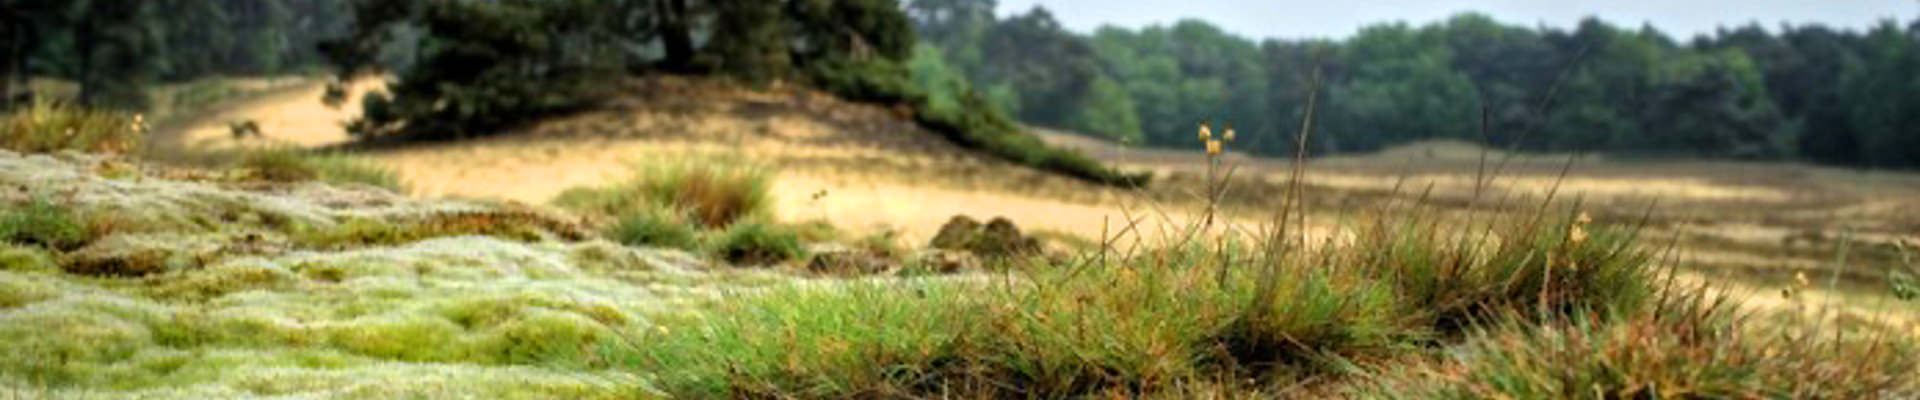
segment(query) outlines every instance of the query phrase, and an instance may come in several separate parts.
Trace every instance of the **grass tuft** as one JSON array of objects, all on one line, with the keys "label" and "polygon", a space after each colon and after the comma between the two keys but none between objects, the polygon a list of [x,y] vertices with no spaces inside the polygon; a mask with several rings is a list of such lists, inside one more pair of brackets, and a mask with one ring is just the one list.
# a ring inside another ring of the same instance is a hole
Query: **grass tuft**
[{"label": "grass tuft", "polygon": [[798,232],[788,226],[754,221],[734,224],[718,234],[712,240],[710,252],[719,258],[735,265],[757,266],[777,264],[806,257],[806,253]]},{"label": "grass tuft", "polygon": [[138,150],[144,141],[147,129],[143,116],[113,111],[90,109],[61,102],[38,101],[7,114],[0,114],[0,148],[23,153],[49,153],[69,150],[96,153],[126,154]]},{"label": "grass tuft", "polygon": [[622,217],[607,233],[610,239],[625,245],[661,247],[693,250],[699,247],[699,234],[698,227],[685,221],[678,215],[666,212],[635,212]]},{"label": "grass tuft", "polygon": [[41,197],[34,197],[22,206],[0,210],[0,240],[9,243],[42,247],[55,250],[70,250],[78,248],[90,240],[89,230],[73,210]]},{"label": "grass tuft", "polygon": [[734,160],[685,160],[674,162],[659,162],[642,166],[630,181],[609,187],[571,189],[558,196],[553,202],[561,207],[608,216],[624,217],[636,214],[656,213],[663,209],[680,215],[707,228],[724,228],[738,221],[753,217],[767,217],[771,215],[771,199],[768,190],[771,172],[760,166]]},{"label": "grass tuft", "polygon": [[1834,335],[1806,326],[1748,326],[1738,311],[1724,301],[1694,302],[1664,307],[1661,312],[1641,312],[1614,322],[1589,319],[1556,320],[1541,324],[1504,323],[1476,330],[1472,337],[1436,362],[1391,371],[1366,393],[1366,397],[1452,399],[1519,398],[1617,399],[1624,398],[1904,398],[1920,394],[1920,385],[1913,380],[1917,361],[1912,344],[1889,339]]},{"label": "grass tuft", "polygon": [[278,182],[322,181],[332,183],[362,184],[398,192],[404,190],[396,173],[343,154],[320,154],[294,148],[278,148],[247,151],[237,156],[235,167],[251,171],[260,179]]}]

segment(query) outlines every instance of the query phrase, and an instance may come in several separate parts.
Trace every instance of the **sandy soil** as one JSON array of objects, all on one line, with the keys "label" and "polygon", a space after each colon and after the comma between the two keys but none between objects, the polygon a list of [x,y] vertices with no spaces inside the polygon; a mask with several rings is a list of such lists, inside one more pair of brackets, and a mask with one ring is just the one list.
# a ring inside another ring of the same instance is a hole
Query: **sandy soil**
[{"label": "sandy soil", "polygon": [[[634,83],[636,96],[621,99],[602,111],[534,126],[511,135],[453,143],[376,149],[362,156],[397,171],[414,196],[500,199],[540,205],[571,187],[608,184],[625,178],[634,164],[662,158],[721,156],[773,165],[780,173],[773,186],[778,216],[790,221],[825,220],[853,233],[896,232],[912,243],[922,243],[953,215],[1011,218],[1023,228],[1095,237],[1124,225],[1129,216],[1146,221],[1140,230],[1150,238],[1192,223],[1199,209],[1193,177],[1204,173],[1204,154],[1189,151],[1129,149],[1082,137],[1050,134],[1045,139],[1131,169],[1156,171],[1167,183],[1142,194],[1103,188],[982,157],[933,137],[894,116],[897,110],[845,103],[820,94],[790,89],[755,91],[674,80]],[[1789,164],[1608,159],[1596,156],[1487,154],[1470,143],[1436,142],[1359,155],[1314,159],[1305,177],[1317,196],[1338,195],[1342,207],[1419,198],[1458,210],[1476,209],[1476,177],[1507,160],[1480,196],[1535,199],[1551,192],[1605,218],[1651,217],[1651,236],[1677,241],[1700,282],[1742,279],[1736,290],[1765,308],[1789,307],[1776,294],[1794,274],[1835,269],[1833,249],[1844,236],[1866,250],[1904,239],[1920,244],[1920,175],[1849,170]],[[320,86],[271,97],[217,114],[180,137],[198,147],[278,145],[323,146],[349,140],[339,126],[360,108],[356,102],[335,110],[320,104]],[[1280,185],[1291,162],[1231,154],[1241,186]],[[1865,277],[1826,297],[1842,297],[1883,290],[1875,284],[1888,258],[1856,256],[1840,267]],[[1243,190],[1240,217],[1222,218],[1244,228],[1267,218],[1274,190]],[[235,141],[225,124],[250,119],[262,126],[265,140]],[[1783,244],[1806,238],[1827,252],[1787,249]],[[356,92],[379,87],[377,81],[356,82]],[[1572,172],[1560,174],[1571,158]]]},{"label": "sandy soil", "polygon": [[[778,216],[791,221],[825,220],[854,233],[894,232],[914,244],[929,239],[945,221],[959,214],[981,219],[1005,216],[1025,229],[1069,233],[1085,237],[1100,237],[1103,225],[1117,231],[1130,215],[1154,227],[1141,229],[1152,234],[1191,222],[1190,213],[1156,211],[1143,201],[971,154],[938,140],[859,137],[893,133],[902,127],[848,127],[853,123],[887,111],[822,100],[821,112],[786,113],[759,109],[793,94],[733,93],[721,110],[686,110],[697,102],[633,105],[626,111],[537,127],[530,134],[424,146],[408,146],[366,152],[365,158],[397,171],[412,195],[506,200],[541,205],[568,188],[608,184],[624,179],[636,164],[655,159],[696,156],[734,157],[771,164],[779,174],[772,187]],[[305,90],[273,96],[219,113],[178,136],[193,148],[277,145],[315,147],[350,141],[339,126],[355,116],[359,100],[336,109],[319,103],[323,88],[317,85]],[[981,190],[981,186],[1024,185],[1095,193],[1076,200],[1027,193]],[[225,123],[250,120],[260,124],[264,138],[236,140]],[[379,87],[378,80],[355,82],[355,93]],[[823,191],[828,194],[816,200],[811,195]]]}]

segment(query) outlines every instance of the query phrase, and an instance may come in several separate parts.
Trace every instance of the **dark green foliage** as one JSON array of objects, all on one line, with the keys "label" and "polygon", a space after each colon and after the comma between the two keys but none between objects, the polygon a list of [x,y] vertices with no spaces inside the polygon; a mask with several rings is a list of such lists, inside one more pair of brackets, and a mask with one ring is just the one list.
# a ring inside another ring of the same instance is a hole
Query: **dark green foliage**
[{"label": "dark green foliage", "polygon": [[809,72],[814,84],[823,89],[850,100],[881,103],[917,103],[926,98],[918,90],[909,70],[897,62],[884,60],[863,61],[832,60],[815,64]]},{"label": "dark green foliage", "polygon": [[1533,151],[1577,151],[1751,159],[1801,159],[1866,166],[1913,167],[1920,158],[1920,139],[1908,128],[1915,90],[1909,77],[1920,68],[1920,26],[1885,25],[1866,32],[1839,31],[1819,26],[1785,26],[1777,35],[1755,26],[1726,30],[1684,46],[1652,28],[1624,29],[1593,18],[1569,28],[1511,26],[1471,12],[1421,27],[1398,22],[1368,26],[1344,41],[1256,39],[1237,37],[1205,22],[1190,20],[1138,29],[1104,28],[1090,34],[1066,33],[1043,9],[996,20],[991,0],[913,0],[907,7],[919,30],[968,81],[990,95],[987,103],[1016,115],[1021,122],[1117,139],[1142,138],[1147,145],[1197,149],[1193,127],[1202,120],[1231,121],[1240,127],[1240,148],[1265,155],[1291,155],[1315,68],[1324,75],[1313,153],[1362,152],[1428,139],[1457,139]]},{"label": "dark green foliage", "polygon": [[214,75],[272,74],[294,72],[315,66],[319,60],[313,45],[323,38],[340,34],[349,23],[345,16],[344,0],[152,0],[148,1],[92,0],[70,1],[0,0],[0,109],[14,94],[12,89],[29,76],[57,77],[80,83],[79,101],[89,106],[138,110],[149,104],[144,88],[155,79],[176,82]]},{"label": "dark green foliage", "polygon": [[915,116],[922,125],[964,146],[978,149],[1007,160],[1065,174],[1088,181],[1123,187],[1133,187],[1145,185],[1148,176],[1128,174],[1111,169],[1077,152],[1051,147],[985,102],[977,93],[969,92],[957,100],[958,107],[922,107]]},{"label": "dark green foliage", "polygon": [[735,265],[748,266],[762,266],[776,264],[805,257],[806,253],[800,241],[798,233],[788,226],[755,221],[735,224],[718,234],[713,240],[710,251],[719,258]]},{"label": "dark green foliage", "polygon": [[72,210],[42,198],[35,198],[24,204],[7,205],[5,210],[0,210],[0,241],[16,244],[42,247],[55,250],[71,250],[82,246],[90,239],[87,228]]},{"label": "dark green foliage", "polygon": [[[384,1],[359,2],[358,14],[365,15],[381,10],[414,16],[406,21],[426,29],[427,54],[402,73],[389,98],[368,101],[366,116],[350,128],[361,137],[397,136],[417,140],[452,139],[487,135],[540,116],[584,108],[606,94],[607,82],[624,66],[614,42],[601,37],[604,15],[597,11],[596,2],[580,0],[552,1],[538,0],[488,1],[429,1],[409,8]],[[371,56],[350,50],[379,47],[365,41],[379,41],[389,25],[358,26],[355,39],[329,44],[330,54],[346,75],[356,73]],[[404,20],[381,21],[395,24]]]}]

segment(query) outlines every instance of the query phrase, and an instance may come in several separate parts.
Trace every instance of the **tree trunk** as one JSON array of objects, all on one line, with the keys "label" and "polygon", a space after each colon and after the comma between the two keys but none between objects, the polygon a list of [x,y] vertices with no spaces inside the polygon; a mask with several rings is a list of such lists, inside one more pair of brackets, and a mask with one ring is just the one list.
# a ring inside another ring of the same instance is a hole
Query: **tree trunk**
[{"label": "tree trunk", "polygon": [[661,36],[665,50],[665,59],[662,64],[669,70],[683,71],[691,67],[694,50],[686,0],[662,0],[661,25]]},{"label": "tree trunk", "polygon": [[95,60],[95,50],[97,39],[93,18],[93,11],[90,9],[81,19],[75,30],[75,43],[79,60],[76,80],[80,83],[79,103],[95,107],[99,89],[99,82],[93,75]]},{"label": "tree trunk", "polygon": [[19,26],[9,27],[7,42],[0,45],[4,50],[6,60],[0,60],[0,111],[11,109],[14,96],[13,85],[16,74],[21,73],[15,68],[23,63],[18,62],[24,52],[22,50],[26,45]]}]

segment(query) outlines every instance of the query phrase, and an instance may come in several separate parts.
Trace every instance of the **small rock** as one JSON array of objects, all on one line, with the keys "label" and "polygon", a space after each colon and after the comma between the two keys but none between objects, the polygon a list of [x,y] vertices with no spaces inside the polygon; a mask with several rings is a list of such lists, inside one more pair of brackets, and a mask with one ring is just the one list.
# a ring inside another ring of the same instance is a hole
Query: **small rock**
[{"label": "small rock", "polygon": [[819,252],[815,254],[807,266],[809,271],[822,274],[845,275],[868,275],[884,273],[892,268],[887,260],[868,254],[849,250],[845,251]]}]

